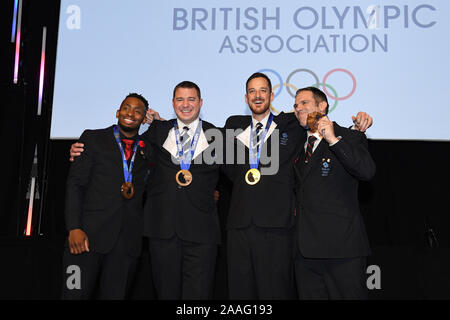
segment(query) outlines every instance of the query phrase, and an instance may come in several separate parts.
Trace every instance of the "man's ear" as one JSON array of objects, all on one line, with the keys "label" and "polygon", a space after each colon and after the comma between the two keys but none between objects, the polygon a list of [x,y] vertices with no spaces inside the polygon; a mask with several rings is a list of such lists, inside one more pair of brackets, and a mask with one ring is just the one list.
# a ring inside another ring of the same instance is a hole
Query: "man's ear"
[{"label": "man's ear", "polygon": [[119,117],[120,110],[117,110],[116,113],[116,118],[120,118]]},{"label": "man's ear", "polygon": [[319,103],[319,111],[324,114],[326,113],[327,103],[328,102],[323,101]]},{"label": "man's ear", "polygon": [[141,122],[141,124],[145,124],[146,122],[146,116],[148,109],[146,112],[145,110],[144,116]]}]

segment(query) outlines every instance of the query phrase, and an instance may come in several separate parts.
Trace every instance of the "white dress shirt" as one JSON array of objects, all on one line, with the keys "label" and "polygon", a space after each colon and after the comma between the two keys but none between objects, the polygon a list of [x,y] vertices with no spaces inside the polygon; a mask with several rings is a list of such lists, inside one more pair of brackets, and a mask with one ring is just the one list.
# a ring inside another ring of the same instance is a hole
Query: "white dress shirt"
[{"label": "white dress shirt", "polygon": [[[163,147],[176,158],[178,158],[178,153],[176,141],[175,130],[174,128],[171,128],[165,141]],[[192,122],[188,124],[183,123],[180,119],[177,119],[178,125],[178,129],[181,135],[181,132],[186,125],[189,129],[187,133],[192,140],[196,130],[199,123],[199,117]],[[196,158],[200,154],[209,146],[202,127],[197,146],[192,160]]]},{"label": "white dress shirt", "polygon": [[[248,149],[249,147],[251,129],[251,126],[249,125],[242,133],[237,136],[237,140],[238,138]],[[252,120],[253,126],[254,128],[259,121],[263,126],[262,128],[265,130],[266,124],[267,124],[270,113],[267,116],[260,121],[256,120],[252,115]],[[265,143],[269,137],[276,127],[277,125],[273,120],[264,139]]]}]

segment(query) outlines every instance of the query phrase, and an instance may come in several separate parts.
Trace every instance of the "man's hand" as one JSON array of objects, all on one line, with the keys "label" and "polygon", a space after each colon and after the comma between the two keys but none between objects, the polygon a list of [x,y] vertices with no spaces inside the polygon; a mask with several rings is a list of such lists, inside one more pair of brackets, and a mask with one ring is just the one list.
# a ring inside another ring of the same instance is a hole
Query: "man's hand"
[{"label": "man's hand", "polygon": [[318,122],[318,131],[326,141],[330,144],[332,144],[338,141],[338,139],[335,135],[333,122],[329,120],[328,116],[323,116]]},{"label": "man's hand", "polygon": [[359,112],[356,117],[352,115],[352,119],[356,130],[358,130],[362,132],[364,132],[372,125],[373,121],[372,117],[370,117],[367,113],[363,112]]},{"label": "man's hand", "polygon": [[145,122],[146,123],[150,125],[153,121],[154,120],[163,120],[165,119],[161,118],[158,112],[150,108],[149,108],[146,113]]},{"label": "man's hand", "polygon": [[85,234],[83,230],[79,229],[74,229],[70,231],[68,240],[69,242],[70,253],[75,255],[80,254],[84,252],[89,252],[89,243],[87,235]]},{"label": "man's hand", "polygon": [[219,199],[220,195],[219,191],[215,190],[214,193],[214,199],[216,203]]},{"label": "man's hand", "polygon": [[74,161],[74,157],[80,156],[81,154],[84,150],[84,144],[79,142],[77,142],[71,145],[70,153],[70,157],[69,159],[72,163]]}]

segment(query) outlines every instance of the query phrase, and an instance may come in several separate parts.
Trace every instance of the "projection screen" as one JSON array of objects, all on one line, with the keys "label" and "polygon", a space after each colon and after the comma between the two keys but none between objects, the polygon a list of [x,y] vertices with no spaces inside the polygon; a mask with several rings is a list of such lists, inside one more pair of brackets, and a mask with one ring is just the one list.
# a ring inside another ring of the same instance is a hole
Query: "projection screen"
[{"label": "projection screen", "polygon": [[271,79],[275,98],[271,106],[273,113],[293,111],[295,89],[313,85],[325,90],[330,104],[329,118],[345,126],[351,125],[351,116],[360,111],[368,112],[374,119],[374,125],[366,134],[373,139],[418,140],[450,140],[450,127],[447,123],[450,113],[447,97],[447,75],[450,70],[449,58],[450,1],[384,1],[347,0],[343,1],[194,1],[162,1],[62,0],[61,4],[54,89],[51,134],[52,139],[76,138],[87,128],[101,128],[116,123],[115,113],[124,97],[131,92],[141,93],[149,100],[150,106],[167,119],[175,117],[171,102],[174,85],[187,79],[198,84],[202,91],[203,105],[200,117],[218,126],[223,126],[227,117],[237,114],[251,114],[244,100],[246,79],[253,73],[259,71],[266,73]]}]

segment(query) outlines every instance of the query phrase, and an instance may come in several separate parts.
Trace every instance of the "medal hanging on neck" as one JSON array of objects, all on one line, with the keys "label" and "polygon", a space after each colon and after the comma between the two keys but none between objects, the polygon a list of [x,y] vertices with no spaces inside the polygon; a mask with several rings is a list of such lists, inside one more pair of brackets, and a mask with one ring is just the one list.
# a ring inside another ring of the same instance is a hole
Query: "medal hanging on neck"
[{"label": "medal hanging on neck", "polygon": [[120,150],[122,157],[124,174],[124,178],[125,182],[121,186],[121,192],[122,196],[126,199],[131,199],[134,195],[134,191],[135,193],[134,187],[132,183],[132,170],[136,154],[138,143],[139,145],[139,136],[136,140],[133,147],[133,155],[130,161],[130,165],[128,165],[124,152],[120,138],[119,130],[117,126],[114,126],[113,129],[115,138]]},{"label": "medal hanging on neck", "polygon": [[191,162],[195,152],[202,129],[202,120],[200,119],[195,132],[193,138],[191,142],[190,148],[187,153],[183,148],[183,146],[180,140],[180,133],[178,129],[177,121],[174,122],[175,139],[176,139],[178,157],[180,161],[180,165],[181,169],[176,174],[175,179],[178,185],[183,186],[187,186],[191,184],[193,178],[192,174],[189,170]]},{"label": "medal hanging on neck", "polygon": [[[271,125],[273,119],[273,115],[274,114],[270,113],[268,120],[260,141],[259,146],[254,147],[253,144],[254,136],[253,123],[253,119],[251,122],[250,134],[249,151],[249,159],[250,169],[246,172],[245,176],[245,180],[247,184],[251,185],[255,185],[260,181],[261,177],[261,173],[258,169],[261,151],[267,133]],[[255,147],[257,148],[257,151],[254,150]]]}]

